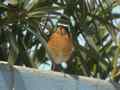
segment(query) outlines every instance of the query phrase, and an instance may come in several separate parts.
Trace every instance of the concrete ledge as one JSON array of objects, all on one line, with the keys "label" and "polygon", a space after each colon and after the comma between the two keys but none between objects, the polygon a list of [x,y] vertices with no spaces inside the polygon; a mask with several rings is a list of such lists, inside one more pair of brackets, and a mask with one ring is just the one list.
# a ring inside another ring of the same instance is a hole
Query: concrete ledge
[{"label": "concrete ledge", "polygon": [[3,62],[1,62],[0,65],[0,90],[10,90],[10,88],[14,87],[14,90],[116,90],[116,88],[110,83],[106,81],[102,80],[95,79],[91,79],[86,77],[79,76],[75,76],[67,75],[66,73],[65,77],[63,73],[54,72],[50,71],[45,71],[33,69],[23,67],[15,66],[14,65],[14,70],[10,69],[10,68],[7,63]]}]

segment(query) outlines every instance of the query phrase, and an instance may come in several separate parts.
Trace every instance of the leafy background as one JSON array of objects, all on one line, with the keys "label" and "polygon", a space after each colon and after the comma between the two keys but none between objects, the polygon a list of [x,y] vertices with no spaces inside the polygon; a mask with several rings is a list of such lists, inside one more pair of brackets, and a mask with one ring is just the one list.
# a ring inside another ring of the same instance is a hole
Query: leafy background
[{"label": "leafy background", "polygon": [[[113,24],[113,20],[120,18],[120,14],[116,13],[112,13],[113,8],[119,5],[120,4],[119,0],[8,0],[7,2],[4,0],[0,0],[0,60],[3,61],[7,61],[12,65],[14,64],[19,65],[23,65],[34,68],[38,68],[38,64],[43,63],[49,58],[45,56],[47,55],[46,47],[47,41],[49,37],[56,29],[57,22],[60,18],[62,16],[67,17],[71,20],[69,22],[70,24],[69,29],[73,36],[74,46],[75,44],[74,60],[68,63],[68,67],[65,71],[66,73],[73,74],[81,75],[85,76],[98,78],[103,79],[109,78],[118,82],[118,81],[120,77],[120,65],[118,65],[118,62],[120,50],[119,40],[117,37],[120,29],[120,25],[117,25]],[[79,38],[83,38],[84,44],[80,42]]]}]

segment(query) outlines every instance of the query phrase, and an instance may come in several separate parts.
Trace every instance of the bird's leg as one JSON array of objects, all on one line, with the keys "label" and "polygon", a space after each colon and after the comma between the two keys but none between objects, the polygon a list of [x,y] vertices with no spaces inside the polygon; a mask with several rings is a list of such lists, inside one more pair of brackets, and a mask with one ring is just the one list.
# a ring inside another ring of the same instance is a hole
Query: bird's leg
[{"label": "bird's leg", "polygon": [[57,64],[53,63],[52,66],[52,70],[55,71],[60,72],[61,71],[60,64]]},{"label": "bird's leg", "polygon": [[[65,73],[66,67],[67,69],[67,65],[66,64],[64,65],[65,64],[60,65],[62,64],[57,64],[53,63],[52,66],[52,70],[55,71],[60,72],[61,71],[64,75],[64,77],[67,77]],[[65,65],[66,65],[66,66],[65,67]]]},{"label": "bird's leg", "polygon": [[54,71],[55,66],[54,63],[52,63],[52,68],[50,69]]}]

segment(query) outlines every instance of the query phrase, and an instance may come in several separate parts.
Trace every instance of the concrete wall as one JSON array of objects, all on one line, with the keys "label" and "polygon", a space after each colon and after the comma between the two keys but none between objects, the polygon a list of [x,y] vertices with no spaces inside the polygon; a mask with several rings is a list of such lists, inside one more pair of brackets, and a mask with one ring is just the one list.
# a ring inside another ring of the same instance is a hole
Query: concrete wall
[{"label": "concrete wall", "polygon": [[[33,69],[21,67],[16,66],[15,65],[14,70],[10,69],[8,65],[5,63],[0,63],[0,90],[117,90],[112,84],[106,81],[94,79],[86,78],[88,77],[77,76],[73,76],[61,73],[54,72],[50,71],[44,71]],[[13,89],[11,88],[14,87]],[[119,88],[118,90],[120,90]]]}]

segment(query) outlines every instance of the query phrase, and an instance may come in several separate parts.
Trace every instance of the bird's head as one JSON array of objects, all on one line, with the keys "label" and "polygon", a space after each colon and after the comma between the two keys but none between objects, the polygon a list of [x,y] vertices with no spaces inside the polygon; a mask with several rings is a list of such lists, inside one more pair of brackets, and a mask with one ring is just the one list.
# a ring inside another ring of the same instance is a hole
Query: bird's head
[{"label": "bird's head", "polygon": [[68,25],[62,24],[58,24],[57,28],[57,32],[62,35],[70,34],[69,33],[69,29]]}]

